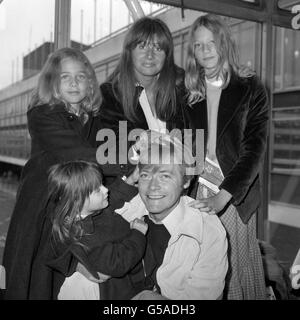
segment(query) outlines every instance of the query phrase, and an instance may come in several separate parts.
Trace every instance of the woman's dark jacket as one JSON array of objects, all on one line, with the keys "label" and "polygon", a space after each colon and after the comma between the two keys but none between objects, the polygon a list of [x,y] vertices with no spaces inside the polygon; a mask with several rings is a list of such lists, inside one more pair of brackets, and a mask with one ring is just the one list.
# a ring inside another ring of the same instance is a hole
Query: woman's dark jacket
[{"label": "woman's dark jacket", "polygon": [[[116,156],[116,160],[120,167],[116,169],[115,174],[122,176],[131,174],[133,167],[128,161],[126,156],[130,147],[135,142],[127,142],[127,135],[125,134],[119,134],[119,125],[120,121],[127,121],[126,126],[126,130],[128,135],[133,129],[149,130],[148,125],[141,106],[138,101],[139,96],[142,90],[142,87],[136,87],[135,92],[131,93],[135,96],[136,105],[137,103],[136,115],[139,120],[135,122],[128,120],[125,116],[122,104],[118,100],[115,96],[113,91],[112,84],[107,82],[100,86],[103,98],[103,101],[101,106],[99,115],[93,119],[93,123],[89,140],[92,146],[98,147],[105,142],[96,141],[98,131],[101,129],[110,129],[115,133],[116,141],[112,146],[116,148],[113,152]],[[179,129],[189,128],[187,113],[187,107],[185,101],[186,92],[182,81],[176,88],[176,101],[177,111],[175,117],[166,122],[166,128],[170,131],[176,128]],[[119,153],[125,154],[125,159],[127,163],[119,163]],[[124,148],[123,152],[119,150],[119,143]],[[127,148],[123,146],[127,144]]]},{"label": "woman's dark jacket", "polygon": [[[130,201],[137,193],[137,189],[129,186],[120,179],[116,179],[114,183],[110,186],[109,199],[109,207],[105,209],[100,213],[89,216],[82,220],[82,224],[85,234],[80,240],[80,245],[75,243],[67,244],[58,243],[52,236],[50,240],[46,241],[44,246],[45,252],[43,259],[52,268],[67,277],[73,274],[79,261],[98,279],[97,272],[112,276],[112,278],[100,284],[100,300],[128,300],[138,293],[133,284],[135,278],[141,268],[141,262],[144,255],[146,243],[146,238],[141,232],[134,229],[130,229],[130,224],[118,214],[114,212],[115,208],[123,205],[125,201]],[[61,277],[56,275],[53,283],[55,284],[55,292],[58,292],[62,284]]]},{"label": "woman's dark jacket", "polygon": [[[15,206],[7,235],[3,259],[3,264],[6,270],[6,286],[5,299],[52,299],[52,271],[38,260],[40,249],[41,238],[48,235],[52,227],[45,221],[47,200],[47,172],[51,165],[65,161],[80,160],[96,161],[96,149],[91,147],[87,139],[91,129],[92,116],[83,127],[77,116],[67,112],[63,105],[41,105],[30,109],[27,114],[29,132],[32,140],[31,149],[31,157],[23,169]],[[105,174],[113,174],[111,171]]]},{"label": "woman's dark jacket", "polygon": [[[263,160],[267,140],[268,124],[268,100],[266,91],[264,87],[257,77],[242,78],[233,75],[227,88],[223,89],[221,94],[218,112],[216,154],[219,163],[225,177],[220,187],[228,191],[232,196],[231,203],[236,207],[243,222],[247,223],[252,214],[257,210],[260,204],[260,188],[259,173]],[[189,114],[192,127],[205,130],[205,146],[207,141],[207,130],[208,126],[207,119],[207,108],[206,99],[192,105],[189,110]]]}]

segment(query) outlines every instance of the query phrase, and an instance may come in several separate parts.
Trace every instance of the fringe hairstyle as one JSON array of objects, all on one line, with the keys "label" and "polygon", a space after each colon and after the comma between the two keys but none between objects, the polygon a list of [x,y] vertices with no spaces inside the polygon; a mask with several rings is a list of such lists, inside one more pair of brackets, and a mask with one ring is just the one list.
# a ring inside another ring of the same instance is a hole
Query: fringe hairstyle
[{"label": "fringe hairstyle", "polygon": [[199,17],[195,20],[190,29],[189,36],[187,54],[185,80],[185,84],[189,92],[188,102],[191,104],[203,100],[206,95],[205,75],[204,68],[198,63],[194,53],[195,31],[202,26],[210,30],[213,34],[216,45],[216,49],[219,56],[219,61],[215,73],[215,77],[224,79],[223,88],[228,86],[230,79],[233,74],[243,78],[253,76],[254,72],[247,67],[240,65],[238,53],[236,45],[231,35],[229,28],[223,20],[214,14],[208,14]]},{"label": "fringe hairstyle", "polygon": [[53,225],[52,230],[55,239],[61,242],[65,243],[75,242],[80,244],[80,239],[84,233],[81,222],[80,214],[84,205],[85,201],[93,191],[98,189],[102,184],[102,175],[97,164],[84,161],[71,161],[65,163],[57,164],[51,167],[49,171],[48,182],[48,197],[51,202],[52,218]]},{"label": "fringe hairstyle", "polygon": [[98,112],[102,99],[99,87],[94,70],[90,62],[82,51],[72,48],[63,48],[57,50],[49,56],[40,74],[37,87],[32,97],[29,107],[29,109],[36,106],[44,104],[54,105],[58,103],[64,103],[67,109],[69,108],[69,104],[61,98],[59,87],[60,87],[60,80],[61,62],[63,59],[70,58],[76,61],[83,63],[89,83],[89,87],[87,95],[82,104],[82,110],[86,113],[90,112],[95,116]]},{"label": "fringe hairstyle", "polygon": [[[164,22],[156,18],[144,17],[134,23],[129,30],[125,38],[122,53],[118,65],[108,79],[112,84],[115,97],[119,100],[123,107],[125,115],[127,119],[134,122],[139,120],[136,115],[137,102],[133,94],[135,92],[137,80],[135,76],[134,68],[132,58],[132,51],[140,42],[151,42],[156,36],[160,46],[166,55],[163,67],[159,75],[154,89],[156,98],[155,108],[157,117],[162,121],[166,121],[174,117],[176,113],[176,81],[179,81],[180,73],[179,69],[174,62],[174,53],[173,40],[170,31]],[[183,75],[181,79],[183,84]]]}]

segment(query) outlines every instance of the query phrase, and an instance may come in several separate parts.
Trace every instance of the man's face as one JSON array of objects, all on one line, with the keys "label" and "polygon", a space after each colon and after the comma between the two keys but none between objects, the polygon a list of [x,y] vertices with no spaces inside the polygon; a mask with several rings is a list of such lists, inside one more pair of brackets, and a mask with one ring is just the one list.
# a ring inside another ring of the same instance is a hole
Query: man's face
[{"label": "man's face", "polygon": [[184,188],[188,187],[188,183],[184,184],[183,179],[183,173],[181,172],[180,165],[176,164],[161,164],[159,165],[144,165],[140,170],[138,186],[140,195],[147,209],[154,219],[160,221],[166,217],[177,205],[179,203],[181,194]]}]

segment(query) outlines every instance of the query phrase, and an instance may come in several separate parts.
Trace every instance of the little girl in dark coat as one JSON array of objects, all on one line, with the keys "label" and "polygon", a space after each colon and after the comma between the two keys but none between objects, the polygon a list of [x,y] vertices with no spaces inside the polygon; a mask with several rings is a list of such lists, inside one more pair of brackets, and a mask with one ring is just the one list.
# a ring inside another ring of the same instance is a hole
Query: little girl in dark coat
[{"label": "little girl in dark coat", "polygon": [[[48,265],[65,276],[64,282],[61,288],[59,281],[54,281],[56,293],[60,287],[58,299],[94,300],[101,299],[130,299],[136,294],[130,276],[130,272],[141,260],[144,254],[146,241],[145,234],[148,227],[146,223],[139,219],[132,220],[130,224],[119,215],[113,212],[113,206],[105,209],[108,205],[108,190],[102,185],[102,176],[97,165],[89,162],[81,161],[73,161],[53,166],[50,170],[49,179],[49,197],[52,204],[50,216],[52,221],[52,235],[49,241],[45,241],[45,258]],[[100,291],[98,284],[87,279],[80,273],[75,272],[79,261],[96,279],[105,280],[100,285]]]}]

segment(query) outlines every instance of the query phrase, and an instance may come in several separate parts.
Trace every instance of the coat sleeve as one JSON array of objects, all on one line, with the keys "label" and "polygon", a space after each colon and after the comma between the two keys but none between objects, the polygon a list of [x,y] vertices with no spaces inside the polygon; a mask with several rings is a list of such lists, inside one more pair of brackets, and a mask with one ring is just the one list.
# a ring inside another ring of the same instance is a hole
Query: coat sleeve
[{"label": "coat sleeve", "polygon": [[72,254],[68,247],[63,245],[64,244],[60,244],[54,248],[55,247],[50,244],[44,248],[47,252],[46,251],[46,256],[45,261],[46,265],[64,275],[64,277],[68,277],[72,275],[76,270],[77,264],[78,262]]},{"label": "coat sleeve", "polygon": [[225,177],[219,189],[226,189],[233,197],[233,204],[238,205],[244,198],[259,172],[260,166],[262,162],[267,141],[268,123],[268,109],[269,105],[266,90],[260,81],[256,78],[253,79],[252,90],[253,94],[250,102],[246,121],[246,125],[244,130],[238,159],[230,171]]},{"label": "coat sleeve", "polygon": [[124,206],[125,202],[129,202],[137,195],[138,191],[137,187],[130,185],[125,182],[120,178],[117,178],[113,183],[108,186],[109,192],[109,206],[113,212],[114,211]]},{"label": "coat sleeve", "polygon": [[53,155],[61,161],[67,161],[77,159],[96,161],[96,149],[91,147],[88,142],[88,141],[71,127],[66,126],[61,118],[62,114],[60,113],[51,113],[41,112],[38,108],[45,108],[42,106],[40,107],[36,107],[28,113],[28,126],[30,134],[33,140],[35,140],[38,145],[42,146],[45,151]]},{"label": "coat sleeve", "polygon": [[[128,236],[120,240],[107,242],[100,246],[95,247],[86,253],[81,246],[73,246],[71,250],[74,256],[94,275],[96,271],[114,277],[121,277],[127,274],[142,258],[144,254],[146,243],[146,237],[139,231],[132,229]],[[84,241],[82,241],[83,245]]]}]

